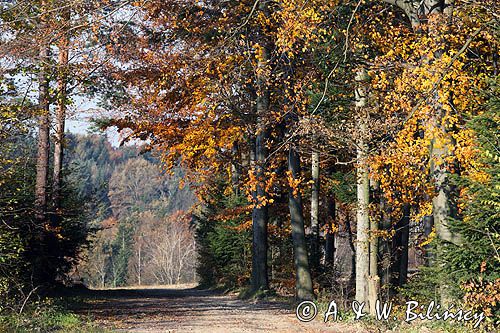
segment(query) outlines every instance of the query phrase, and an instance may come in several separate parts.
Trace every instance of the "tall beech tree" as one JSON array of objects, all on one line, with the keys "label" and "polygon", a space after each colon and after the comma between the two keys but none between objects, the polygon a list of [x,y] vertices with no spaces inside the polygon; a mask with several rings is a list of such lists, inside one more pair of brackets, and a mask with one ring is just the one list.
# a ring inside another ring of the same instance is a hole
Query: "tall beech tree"
[{"label": "tall beech tree", "polygon": [[299,300],[311,300],[314,298],[312,281],[307,250],[304,227],[304,222],[302,198],[299,186],[301,173],[300,160],[300,156],[295,147],[291,146],[289,149],[288,163],[289,191],[289,205],[294,252],[294,257],[296,276],[296,295]]},{"label": "tall beech tree", "polygon": [[[403,108],[405,115],[395,128],[395,150],[382,152],[386,159],[384,164],[392,174],[401,175],[405,180],[399,181],[393,176],[389,183],[387,176],[383,176],[381,186],[386,196],[394,196],[389,192],[398,193],[400,199],[388,201],[396,205],[416,204],[418,215],[428,216],[431,208],[437,236],[445,247],[447,243],[460,244],[460,235],[448,228],[452,218],[459,218],[456,201],[460,194],[451,181],[453,174],[470,170],[463,153],[471,148],[467,132],[463,127],[467,117],[476,113],[475,105],[484,105],[483,98],[477,93],[464,93],[484,89],[487,64],[492,56],[492,34],[485,24],[488,20],[484,4],[477,2],[447,1],[428,1],[384,1],[400,7],[412,29],[404,33],[405,38],[398,44],[384,45],[383,39],[377,38],[385,55],[379,58],[384,67],[390,62],[400,67],[395,72],[381,71],[374,76],[373,85],[376,91],[389,86],[388,77],[395,78],[395,90],[385,93],[383,109],[388,110],[395,107]],[[446,286],[443,284],[442,300],[445,304],[448,300]],[[468,50],[478,50],[476,54],[477,61],[472,59]],[[474,11],[479,19],[472,23],[469,16]],[[485,42],[490,45],[480,51],[476,48]],[[408,181],[417,186],[408,191]],[[402,209],[398,208],[396,212],[403,216]],[[464,64],[474,62],[474,66],[468,67]],[[401,26],[400,33],[407,28]]]},{"label": "tall beech tree", "polygon": [[[268,209],[267,202],[268,196],[265,190],[264,179],[268,151],[267,146],[268,134],[268,130],[266,122],[266,116],[270,111],[270,99],[269,80],[270,52],[272,46],[269,37],[264,34],[263,27],[260,32],[262,36],[258,42],[259,46],[257,50],[256,85],[257,98],[256,103],[256,114],[257,118],[255,138],[255,176],[257,181],[255,193],[254,205],[252,215],[252,233],[253,237],[252,256],[252,289],[257,290],[261,289],[265,290],[269,289],[267,262],[268,238],[267,240],[268,218]],[[259,11],[264,20],[269,20],[270,14],[269,1],[260,1],[259,6]]]},{"label": "tall beech tree", "polygon": [[357,205],[356,209],[357,225],[356,256],[356,300],[360,302],[364,302],[368,301],[369,290],[370,260],[370,246],[369,233],[370,229],[369,212],[370,183],[367,159],[368,155],[369,119],[367,95],[368,94],[366,86],[369,79],[366,70],[361,68],[357,72],[355,79],[358,86],[356,90],[356,111],[359,121],[359,130],[357,144],[357,168],[356,172],[357,182]]}]

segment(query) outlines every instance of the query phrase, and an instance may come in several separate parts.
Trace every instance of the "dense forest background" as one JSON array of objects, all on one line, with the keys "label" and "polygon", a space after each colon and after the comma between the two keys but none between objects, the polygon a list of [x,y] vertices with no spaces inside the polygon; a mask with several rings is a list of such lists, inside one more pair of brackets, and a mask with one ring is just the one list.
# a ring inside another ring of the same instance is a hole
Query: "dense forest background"
[{"label": "dense forest background", "polygon": [[172,174],[167,175],[163,173],[157,160],[148,153],[139,155],[141,148],[136,146],[119,148],[114,148],[104,136],[94,135],[92,136],[68,136],[67,158],[71,172],[67,180],[74,184],[78,197],[83,199],[90,218],[87,225],[88,230],[94,230],[89,240],[90,244],[81,255],[83,260],[76,266],[72,280],[76,279],[78,274],[87,286],[104,288],[110,286],[161,284],[173,284],[195,281],[195,267],[196,261],[194,237],[191,222],[192,211],[195,199],[188,185],[180,188],[180,181],[183,176],[181,169],[175,169]]},{"label": "dense forest background", "polygon": [[[142,146],[113,147],[105,135],[94,134],[78,135],[67,133],[64,167],[66,171],[64,192],[71,205],[64,214],[75,219],[71,228],[66,228],[67,235],[60,235],[61,247],[70,247],[57,256],[61,258],[72,253],[72,258],[65,268],[58,267],[60,273],[55,273],[55,278],[64,283],[83,283],[90,287],[114,287],[128,285],[171,284],[195,281],[196,256],[192,220],[193,211],[196,200],[189,186],[179,186],[184,173],[178,168],[168,175],[160,169],[159,160],[150,153],[141,153]],[[23,172],[19,174],[12,174],[7,183],[28,186],[30,177],[33,173],[35,152],[32,138],[27,132],[13,140],[11,154],[6,152],[5,157],[24,165]],[[21,233],[22,229],[14,229],[9,233],[4,233],[3,242],[11,248],[13,258],[24,251],[27,241]],[[11,192],[4,191],[3,202],[19,205],[30,205],[29,198],[26,202],[17,201]],[[66,236],[73,244],[63,245]],[[16,192],[21,192],[21,188],[6,188]],[[16,213],[6,210],[4,216]],[[17,238],[18,244],[10,243]],[[62,250],[56,247],[53,251]]]}]

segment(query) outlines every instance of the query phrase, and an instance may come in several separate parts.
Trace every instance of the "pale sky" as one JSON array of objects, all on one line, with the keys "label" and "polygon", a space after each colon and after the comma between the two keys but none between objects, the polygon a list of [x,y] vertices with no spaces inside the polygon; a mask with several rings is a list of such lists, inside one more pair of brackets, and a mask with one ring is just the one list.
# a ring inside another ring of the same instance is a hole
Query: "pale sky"
[{"label": "pale sky", "polygon": [[[66,122],[66,131],[77,134],[88,134],[91,126],[90,122],[90,118],[104,114],[107,112],[97,106],[97,100],[85,98],[80,96],[75,96],[73,105],[69,106]],[[108,139],[113,146],[118,146],[119,142],[119,134],[116,128],[111,128],[105,131]]]}]

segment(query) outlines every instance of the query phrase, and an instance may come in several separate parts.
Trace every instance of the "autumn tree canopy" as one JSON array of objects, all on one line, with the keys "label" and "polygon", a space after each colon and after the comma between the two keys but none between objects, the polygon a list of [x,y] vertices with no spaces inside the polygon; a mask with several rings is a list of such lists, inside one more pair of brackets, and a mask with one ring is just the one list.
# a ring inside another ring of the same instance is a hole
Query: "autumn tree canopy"
[{"label": "autumn tree canopy", "polygon": [[[246,296],[259,298],[278,293],[301,300],[342,299],[343,303],[362,301],[373,316],[377,299],[402,304],[409,298],[446,305],[454,303],[485,312],[483,328],[493,330],[499,321],[500,243],[498,220],[498,77],[499,3],[495,0],[261,0],[221,1],[217,0],[61,1],[3,1],[0,14],[0,177],[0,294],[21,298],[31,284],[49,285],[73,279],[81,269],[88,285],[101,287],[196,281],[207,287],[241,288]],[[119,130],[121,148],[113,147],[104,136],[72,136],[65,131],[67,120],[76,110],[91,120],[94,131]],[[82,98],[89,100],[95,112],[90,116],[76,106]],[[6,277],[15,267],[16,283],[9,283]]]}]

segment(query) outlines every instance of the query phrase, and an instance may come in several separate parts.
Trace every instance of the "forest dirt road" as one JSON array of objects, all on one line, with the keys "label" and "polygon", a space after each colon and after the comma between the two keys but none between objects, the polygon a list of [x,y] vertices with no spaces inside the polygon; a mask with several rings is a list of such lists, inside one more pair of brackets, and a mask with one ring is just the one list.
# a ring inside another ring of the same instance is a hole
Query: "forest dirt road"
[{"label": "forest dirt road", "polygon": [[163,288],[138,288],[94,290],[75,311],[82,315],[89,315],[99,327],[107,328],[121,332],[206,332],[211,333],[222,332],[226,333],[257,332],[364,332],[360,328],[338,323],[324,323],[318,320],[307,323],[302,323],[297,320],[294,312],[289,304],[274,302],[258,302],[244,301],[237,299],[235,295],[223,295],[214,291],[200,290],[193,288]]}]

